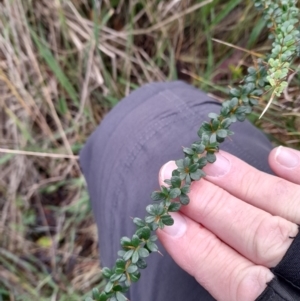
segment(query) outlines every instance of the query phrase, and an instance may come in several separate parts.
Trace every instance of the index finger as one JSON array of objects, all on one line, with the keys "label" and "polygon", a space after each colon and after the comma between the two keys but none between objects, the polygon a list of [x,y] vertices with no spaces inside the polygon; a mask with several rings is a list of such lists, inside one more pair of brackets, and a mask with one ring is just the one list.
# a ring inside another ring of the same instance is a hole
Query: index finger
[{"label": "index finger", "polygon": [[224,151],[221,151],[216,154],[217,160],[215,163],[207,165],[204,169],[207,175],[206,179],[222,188],[238,198],[244,201],[268,212],[274,215],[280,216],[288,220],[298,224],[300,223],[300,186],[280,178],[260,171],[234,156]]}]

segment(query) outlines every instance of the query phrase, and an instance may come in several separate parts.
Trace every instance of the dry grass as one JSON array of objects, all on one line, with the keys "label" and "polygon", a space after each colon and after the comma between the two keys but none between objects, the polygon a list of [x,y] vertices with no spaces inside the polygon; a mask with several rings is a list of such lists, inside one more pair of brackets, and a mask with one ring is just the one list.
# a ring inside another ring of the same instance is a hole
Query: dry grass
[{"label": "dry grass", "polygon": [[[139,1],[129,0],[93,2],[86,0],[1,0],[0,5],[0,166],[0,300],[79,300],[96,284],[101,284],[101,276],[98,264],[96,228],[90,210],[85,184],[78,165],[77,156],[87,137],[110,109],[121,98],[135,88],[147,82],[181,79],[209,92],[222,101],[226,96],[227,86],[237,84],[248,65],[252,63],[255,53],[265,53],[270,48],[261,18],[253,8],[252,1],[232,0],[226,2],[222,1],[170,0],[166,1],[150,0]],[[277,142],[300,149],[300,122],[299,75],[291,74],[290,85],[284,97],[276,102],[261,121],[257,121],[261,108],[250,118]],[[250,53],[216,42],[212,38],[222,40],[242,48],[252,49]]]}]

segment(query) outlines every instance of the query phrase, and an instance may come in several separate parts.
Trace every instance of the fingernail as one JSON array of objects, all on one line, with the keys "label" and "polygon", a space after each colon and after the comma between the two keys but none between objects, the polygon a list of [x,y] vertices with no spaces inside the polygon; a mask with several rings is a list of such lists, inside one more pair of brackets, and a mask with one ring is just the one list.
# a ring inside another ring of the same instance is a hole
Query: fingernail
[{"label": "fingernail", "polygon": [[171,226],[166,226],[161,230],[164,232],[173,237],[181,237],[185,233],[187,228],[187,224],[185,218],[179,213],[170,213],[170,214],[174,220],[174,224]]},{"label": "fingernail", "polygon": [[275,158],[275,159],[278,163],[284,167],[289,168],[294,168],[298,166],[299,164],[299,156],[295,153],[289,149],[285,147],[279,146],[276,151]]},{"label": "fingernail", "polygon": [[170,161],[168,162],[161,168],[160,172],[160,176],[162,180],[169,179],[173,176],[172,175],[173,170],[177,169],[176,163],[174,161]]},{"label": "fingernail", "polygon": [[230,162],[227,158],[218,153],[219,154],[216,154],[217,159],[214,163],[210,164],[207,165],[204,169],[205,173],[209,176],[214,177],[220,177],[225,175],[229,172],[231,163]]}]

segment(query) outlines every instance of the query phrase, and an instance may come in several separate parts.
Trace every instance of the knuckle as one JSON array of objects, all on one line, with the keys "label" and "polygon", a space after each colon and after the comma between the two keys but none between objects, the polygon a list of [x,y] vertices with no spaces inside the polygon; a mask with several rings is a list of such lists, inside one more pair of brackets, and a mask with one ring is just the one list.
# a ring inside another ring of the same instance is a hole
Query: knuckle
[{"label": "knuckle", "polygon": [[300,224],[300,201],[300,189],[290,189],[290,190],[286,195],[284,199],[288,198],[288,204],[286,204],[285,208],[287,208],[287,212],[285,218],[295,223]]},{"label": "knuckle", "polygon": [[266,283],[271,280],[273,276],[269,270],[256,266],[250,266],[243,270],[240,274],[241,276],[236,278],[237,280],[236,285],[236,289],[232,289],[235,293],[232,300],[241,301],[239,300],[247,301],[251,301],[255,299],[262,293],[265,288]]},{"label": "knuckle", "polygon": [[209,255],[214,248],[218,247],[218,240],[215,235],[208,234],[204,236],[202,234],[199,240],[196,236],[196,239],[191,243],[193,243],[193,247],[189,249],[189,257],[193,259],[192,261],[205,260],[208,255],[209,257]]},{"label": "knuckle", "polygon": [[249,200],[253,199],[253,196],[254,194],[257,190],[257,185],[260,181],[260,174],[256,171],[258,170],[248,170],[247,173],[243,174],[242,172],[240,180],[241,185],[240,186],[244,188],[244,198],[245,200]]},{"label": "knuckle", "polygon": [[225,203],[228,196],[228,195],[222,188],[215,186],[211,185],[210,189],[205,193],[205,201],[203,202],[203,206],[201,210],[201,215],[203,220],[212,218],[215,215],[221,210],[222,212],[224,209],[224,201]]},{"label": "knuckle", "polygon": [[288,242],[290,241],[289,237],[291,233],[291,223],[285,220],[280,217],[275,216],[271,216],[270,218],[263,219],[259,224],[254,234],[253,241],[254,239],[254,248],[258,264],[262,264],[271,267],[278,263],[287,250],[288,246]]},{"label": "knuckle", "polygon": [[215,259],[210,255],[216,253],[222,246],[222,244],[218,238],[214,235],[208,232],[203,235],[203,233],[199,235],[200,237],[196,236],[191,243],[192,244],[187,250],[187,254],[186,258],[188,258],[189,264],[189,269],[194,272],[191,274],[203,284],[206,280],[205,277],[206,273],[204,273],[195,267],[203,266],[203,262],[210,262],[210,264],[214,264],[211,262]]}]

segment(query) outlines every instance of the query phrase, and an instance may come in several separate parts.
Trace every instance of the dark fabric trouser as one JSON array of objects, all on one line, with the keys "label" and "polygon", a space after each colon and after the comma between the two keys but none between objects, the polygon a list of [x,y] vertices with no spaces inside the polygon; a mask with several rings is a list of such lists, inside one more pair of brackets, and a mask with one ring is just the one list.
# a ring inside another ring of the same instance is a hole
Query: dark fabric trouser
[{"label": "dark fabric trouser", "polygon": [[[197,131],[201,123],[208,119],[207,115],[211,112],[219,112],[220,104],[202,92],[182,82],[154,83],[148,84],[137,90],[121,101],[105,118],[101,124],[90,137],[80,155],[80,163],[87,182],[92,204],[92,208],[98,228],[101,265],[110,267],[114,265],[120,245],[120,237],[125,236],[131,237],[135,230],[131,217],[145,217],[145,207],[151,202],[150,195],[152,191],[158,188],[158,173],[161,166],[168,161],[183,157],[182,146],[188,146],[193,142],[198,140]],[[164,256],[154,253],[148,259],[148,268],[142,271],[142,276],[138,283],[132,285],[127,296],[132,301],[180,301],[184,300],[195,301],[215,300],[193,278],[176,265],[161,245],[158,245]],[[271,173],[268,163],[268,155],[272,147],[267,138],[258,130],[247,121],[240,123],[235,123],[231,129],[236,133],[222,145],[222,149],[235,155],[250,164],[263,171]]]}]

